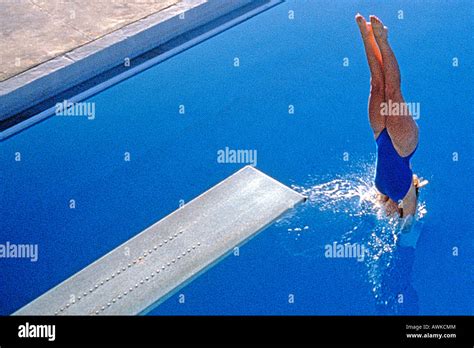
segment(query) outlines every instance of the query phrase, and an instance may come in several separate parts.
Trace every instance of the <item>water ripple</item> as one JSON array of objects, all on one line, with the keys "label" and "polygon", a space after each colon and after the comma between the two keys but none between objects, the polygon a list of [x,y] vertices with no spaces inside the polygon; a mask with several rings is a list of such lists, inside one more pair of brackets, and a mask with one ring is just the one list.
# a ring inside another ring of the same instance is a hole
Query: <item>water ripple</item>
[{"label": "water ripple", "polygon": [[367,271],[366,278],[372,290],[379,313],[400,313],[400,301],[404,303],[405,299],[400,297],[400,293],[407,292],[406,288],[411,286],[411,273],[413,258],[405,256],[414,254],[414,248],[423,224],[421,220],[427,214],[426,203],[420,199],[417,208],[417,213],[410,228],[406,228],[410,220],[387,216],[377,198],[377,191],[374,185],[375,166],[371,164],[362,164],[357,168],[353,168],[352,173],[337,177],[321,184],[322,178],[312,177],[303,185],[292,185],[292,188],[308,197],[308,202],[276,222],[281,232],[286,249],[294,255],[314,258],[323,257],[325,245],[334,241],[341,243],[356,243],[364,246],[365,255],[364,262]]}]

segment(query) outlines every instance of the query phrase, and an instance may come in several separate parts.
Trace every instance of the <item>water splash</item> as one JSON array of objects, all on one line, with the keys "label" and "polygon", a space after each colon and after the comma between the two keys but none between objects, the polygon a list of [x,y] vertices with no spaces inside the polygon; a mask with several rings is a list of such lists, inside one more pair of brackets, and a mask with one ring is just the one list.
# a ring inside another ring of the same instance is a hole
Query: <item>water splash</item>
[{"label": "water splash", "polygon": [[[327,182],[321,183],[322,178],[312,177],[306,185],[292,185],[292,188],[308,197],[308,202],[297,211],[281,219],[277,223],[294,241],[291,246],[293,254],[308,257],[322,257],[324,245],[336,241],[340,243],[356,243],[364,246],[365,253],[364,262],[367,271],[366,278],[372,290],[377,306],[382,307],[381,312],[397,313],[400,300],[398,292],[406,290],[396,288],[410,287],[412,262],[409,267],[400,266],[400,255],[407,252],[413,254],[409,248],[413,249],[422,226],[421,221],[427,212],[425,201],[419,201],[410,233],[405,233],[407,220],[396,217],[388,217],[377,198],[377,191],[374,185],[375,166],[371,164],[363,164],[353,170],[351,174],[339,176]],[[404,273],[397,274],[398,279],[387,279],[393,277],[395,264],[406,269]],[[406,245],[401,246],[400,239],[409,240],[404,234],[411,236],[413,240]]]}]

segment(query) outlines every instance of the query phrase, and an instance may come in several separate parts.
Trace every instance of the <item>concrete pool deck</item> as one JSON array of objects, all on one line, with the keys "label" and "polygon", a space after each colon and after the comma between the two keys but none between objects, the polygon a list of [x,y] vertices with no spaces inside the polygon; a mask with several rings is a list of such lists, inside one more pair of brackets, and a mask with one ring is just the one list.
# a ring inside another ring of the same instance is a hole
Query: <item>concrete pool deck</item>
[{"label": "concrete pool deck", "polygon": [[[103,2],[87,2],[87,6],[78,0],[74,0],[66,2],[34,0],[30,2],[20,1],[0,2],[0,10],[2,23],[0,60],[2,64],[2,70],[0,74],[0,123],[8,123],[1,131],[30,117],[22,115],[25,111],[43,102],[118,66],[135,67],[133,59],[170,41],[247,5],[272,3],[276,1],[235,0],[230,1],[214,0],[111,1]],[[20,121],[10,120],[19,116]]]},{"label": "concrete pool deck", "polygon": [[78,1],[54,1],[33,0],[25,1],[0,2],[0,9],[2,24],[2,50],[0,54],[2,64],[0,68],[0,83],[12,77],[85,44],[89,43],[103,36],[152,14],[163,10],[175,4],[181,0],[142,1],[136,2],[88,1],[86,7]]}]

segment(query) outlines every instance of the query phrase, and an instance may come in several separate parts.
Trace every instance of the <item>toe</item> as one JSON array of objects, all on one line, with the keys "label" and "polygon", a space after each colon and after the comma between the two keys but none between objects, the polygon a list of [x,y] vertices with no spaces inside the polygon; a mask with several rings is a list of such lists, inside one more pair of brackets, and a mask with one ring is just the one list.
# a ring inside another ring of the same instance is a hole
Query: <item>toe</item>
[{"label": "toe", "polygon": [[372,15],[370,17],[370,21],[372,24],[372,25],[376,26],[381,24],[381,22],[376,16]]},{"label": "toe", "polygon": [[360,24],[360,23],[365,22],[365,20],[363,16],[359,13],[357,13],[355,17],[356,21]]}]

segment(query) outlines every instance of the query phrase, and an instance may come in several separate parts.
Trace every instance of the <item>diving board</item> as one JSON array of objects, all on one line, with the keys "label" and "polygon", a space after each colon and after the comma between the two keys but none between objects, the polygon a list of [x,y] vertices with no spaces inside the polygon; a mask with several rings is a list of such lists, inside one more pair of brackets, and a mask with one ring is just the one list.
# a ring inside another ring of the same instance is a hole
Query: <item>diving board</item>
[{"label": "diving board", "polygon": [[240,245],[255,235],[296,204],[304,201],[305,197],[251,166],[246,166],[237,172],[129,240],[17,311],[12,315],[134,315],[148,312],[176,291],[224,257],[235,247]]}]

